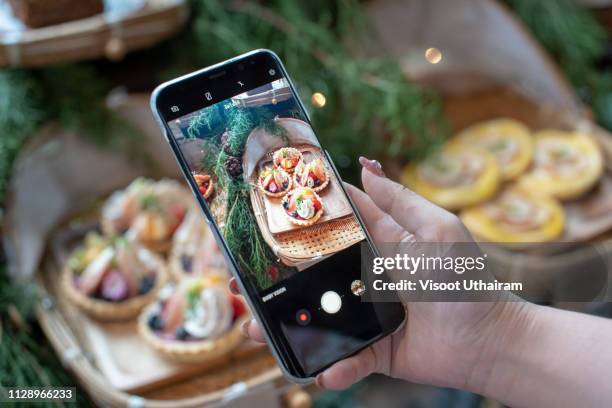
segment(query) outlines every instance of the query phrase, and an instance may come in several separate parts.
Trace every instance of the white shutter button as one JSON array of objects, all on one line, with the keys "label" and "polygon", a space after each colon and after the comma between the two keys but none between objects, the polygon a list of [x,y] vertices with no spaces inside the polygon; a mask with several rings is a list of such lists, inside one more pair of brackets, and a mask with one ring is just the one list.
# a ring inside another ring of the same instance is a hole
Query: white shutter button
[{"label": "white shutter button", "polygon": [[321,306],[324,311],[330,314],[335,314],[340,310],[342,303],[341,297],[334,291],[327,291],[322,295],[321,300]]}]

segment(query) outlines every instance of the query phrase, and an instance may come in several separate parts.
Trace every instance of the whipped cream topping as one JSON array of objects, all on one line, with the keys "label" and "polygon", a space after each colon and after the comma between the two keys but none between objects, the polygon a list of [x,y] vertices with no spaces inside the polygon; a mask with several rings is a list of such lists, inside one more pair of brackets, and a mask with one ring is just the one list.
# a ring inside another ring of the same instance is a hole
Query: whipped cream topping
[{"label": "whipped cream topping", "polygon": [[315,208],[313,202],[310,200],[302,200],[297,206],[297,212],[299,216],[305,219],[309,219],[313,217],[315,214]]},{"label": "whipped cream topping", "polygon": [[233,310],[228,296],[223,287],[219,286],[212,286],[203,288],[196,304],[186,315],[186,319],[184,327],[188,334],[197,338],[216,338],[228,331],[231,325],[233,316]]}]

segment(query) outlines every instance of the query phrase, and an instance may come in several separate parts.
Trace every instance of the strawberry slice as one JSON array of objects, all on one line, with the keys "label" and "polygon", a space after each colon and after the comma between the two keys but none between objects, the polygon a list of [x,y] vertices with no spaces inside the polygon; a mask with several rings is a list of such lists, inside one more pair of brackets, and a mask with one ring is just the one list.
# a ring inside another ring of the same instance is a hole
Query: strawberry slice
[{"label": "strawberry slice", "polygon": [[184,293],[180,290],[176,290],[166,302],[161,313],[162,320],[164,321],[164,331],[167,332],[174,333],[177,328],[183,323],[184,309],[186,305]]},{"label": "strawberry slice", "polygon": [[104,276],[111,266],[112,261],[115,256],[115,250],[111,247],[107,247],[85,268],[78,280],[78,287],[84,294],[91,295],[97,291]]},{"label": "strawberry slice", "polygon": [[242,300],[238,297],[231,294],[229,294],[230,301],[233,311],[233,319],[236,320],[247,312],[246,306]]}]

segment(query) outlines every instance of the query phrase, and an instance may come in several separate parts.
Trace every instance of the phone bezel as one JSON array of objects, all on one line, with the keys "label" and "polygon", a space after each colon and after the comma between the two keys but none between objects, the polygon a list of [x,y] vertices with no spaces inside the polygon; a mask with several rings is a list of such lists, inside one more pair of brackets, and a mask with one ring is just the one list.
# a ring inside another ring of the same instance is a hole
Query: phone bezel
[{"label": "phone bezel", "polygon": [[[265,49],[257,49],[230,59],[161,84],[152,93],[150,102],[152,110],[160,127],[164,130],[164,135],[174,154],[183,174],[187,181],[194,196],[205,216],[205,221],[213,232],[218,244],[231,267],[231,273],[236,279],[240,290],[254,314],[257,321],[263,329],[264,335],[285,376],[294,382],[304,384],[312,382],[315,376],[335,362],[357,353],[382,338],[400,329],[404,323],[406,318],[405,309],[402,315],[396,327],[382,332],[378,335],[368,340],[364,346],[345,355],[326,365],[310,375],[300,375],[294,364],[297,360],[287,343],[286,339],[275,339],[276,335],[275,331],[271,329],[263,315],[261,302],[253,300],[259,297],[259,293],[251,291],[251,286],[243,281],[235,260],[224,240],[222,234],[190,175],[191,174],[180,148],[172,136],[167,121],[162,115],[159,105],[160,95],[175,86],[189,79],[209,74],[221,67],[228,67],[234,64],[240,64],[254,56],[264,53],[272,58],[286,80],[296,98],[296,102],[306,117],[310,126],[310,114],[303,104],[296,89],[281,60],[273,51]],[[360,214],[342,182],[340,185],[365,233],[368,245],[378,257],[379,253]],[[336,177],[341,181],[339,174],[327,151],[321,146]]]}]

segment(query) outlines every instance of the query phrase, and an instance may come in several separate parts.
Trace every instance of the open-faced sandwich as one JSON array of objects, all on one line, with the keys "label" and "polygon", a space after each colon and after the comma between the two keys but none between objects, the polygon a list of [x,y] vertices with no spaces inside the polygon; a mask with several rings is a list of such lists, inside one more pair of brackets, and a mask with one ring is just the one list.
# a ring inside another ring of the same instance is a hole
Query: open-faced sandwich
[{"label": "open-faced sandwich", "polygon": [[170,248],[173,235],[181,223],[188,209],[193,205],[193,200],[188,191],[177,182],[172,180],[161,180],[157,182],[152,180],[139,178],[135,180],[124,190],[114,193],[107,201],[102,209],[101,222],[103,232],[108,236],[112,236],[125,233],[127,237],[137,241],[157,252],[165,252]]},{"label": "open-faced sandwich", "polygon": [[170,252],[169,262],[171,275],[175,280],[179,280],[185,277],[195,277],[210,274],[226,274],[227,269],[224,258],[215,241],[213,234],[205,223],[202,215],[199,210],[192,209],[187,215],[184,221],[174,235],[172,248]]},{"label": "open-faced sandwich", "polygon": [[208,199],[213,192],[214,188],[213,181],[210,175],[208,174],[194,173],[193,176],[196,183],[198,187],[200,193],[204,199]]},{"label": "open-faced sandwich", "polygon": [[504,118],[487,121],[474,125],[462,131],[456,136],[455,141],[470,146],[476,146],[485,149],[494,155],[500,168],[501,176],[503,180],[510,180],[515,178],[525,171],[529,165],[531,161],[533,153],[533,143],[530,130],[520,122],[512,119]]},{"label": "open-faced sandwich", "polygon": [[490,198],[495,194],[500,182],[500,173],[495,157],[485,150],[463,145],[447,145],[442,151],[418,163],[409,165],[404,169],[401,181],[405,185],[436,204],[450,210],[455,210],[480,203]]},{"label": "open-faced sandwich", "polygon": [[168,285],[160,291],[157,301],[144,310],[139,319],[139,331],[147,343],[163,356],[173,361],[189,363],[200,362],[218,357],[232,350],[242,342],[243,337],[240,331],[240,324],[248,318],[247,310],[242,300],[230,293],[227,288],[227,279],[222,276],[209,275],[204,277],[185,279],[178,284]]},{"label": "open-faced sandwich", "polygon": [[593,187],[598,181],[603,171],[603,161],[601,152],[598,145],[589,135],[576,132],[566,132],[555,130],[545,130],[535,133],[535,146],[533,163],[529,171],[519,179],[519,184],[530,191],[537,191],[549,194],[561,200],[567,200],[579,197]]},{"label": "open-faced sandwich", "polygon": [[258,187],[263,193],[271,197],[281,197],[291,189],[292,185],[292,180],[290,175],[284,170],[280,168],[270,166],[266,166],[261,171],[258,178]]},{"label": "open-faced sandwich", "polygon": [[557,238],[563,233],[565,222],[565,217],[563,209],[559,202],[553,198],[543,194],[515,187],[509,187],[498,194],[494,200],[462,211],[460,217],[466,226],[477,238],[492,242],[513,244],[520,243],[536,243],[552,241]]},{"label": "open-faced sandwich", "polygon": [[323,203],[321,199],[313,189],[306,187],[300,187],[289,192],[283,199],[282,206],[289,221],[297,225],[304,226],[310,226],[317,222],[321,217],[324,211]]},{"label": "open-faced sandwich", "polygon": [[294,174],[294,179],[296,187],[299,186],[312,188],[316,192],[322,191],[329,183],[329,174],[322,160],[318,158],[306,164],[303,159],[297,164]]},{"label": "open-faced sandwich", "polygon": [[70,300],[91,316],[101,320],[121,320],[130,318],[138,314],[140,310],[154,299],[157,289],[166,282],[167,276],[164,261],[150,250],[122,237],[106,238],[92,232],[87,235],[83,246],[76,249],[69,257],[62,276],[62,288]]},{"label": "open-faced sandwich", "polygon": [[273,164],[275,168],[278,168],[283,170],[290,174],[292,174],[300,161],[303,158],[301,153],[298,149],[290,147],[284,147],[275,151],[273,155]]}]

